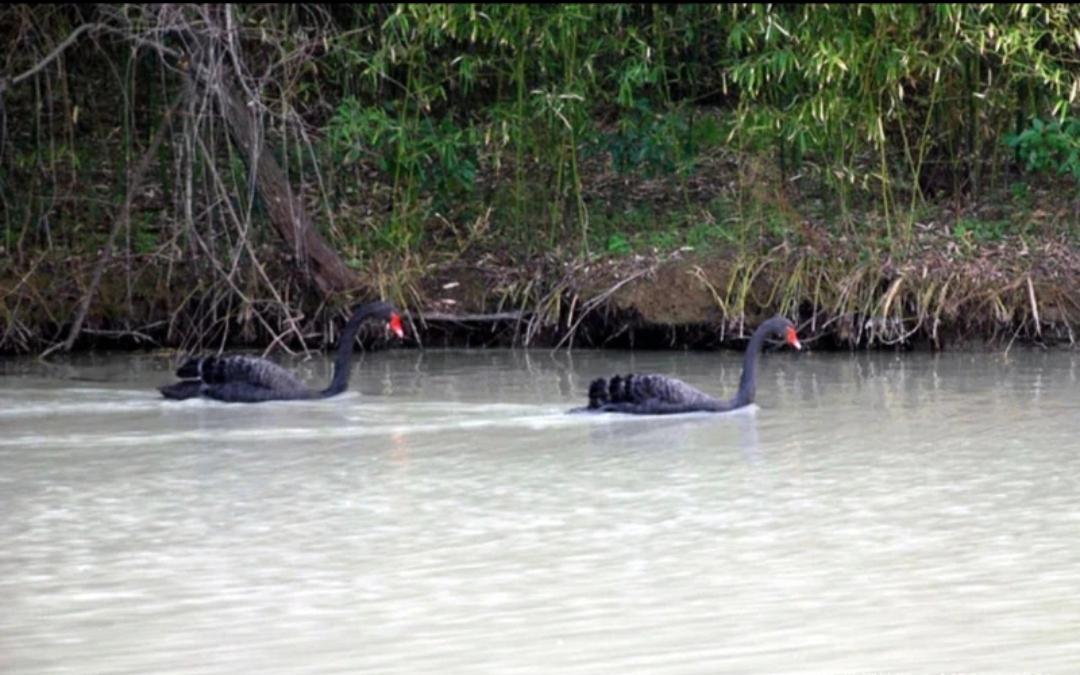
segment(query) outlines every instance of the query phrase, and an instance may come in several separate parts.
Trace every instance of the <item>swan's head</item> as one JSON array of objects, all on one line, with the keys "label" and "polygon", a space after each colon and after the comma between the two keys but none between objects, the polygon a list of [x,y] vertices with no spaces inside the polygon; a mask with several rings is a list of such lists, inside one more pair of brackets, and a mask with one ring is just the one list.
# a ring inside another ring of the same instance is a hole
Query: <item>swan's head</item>
[{"label": "swan's head", "polygon": [[386,328],[398,338],[404,338],[404,330],[402,318],[391,303],[383,301],[376,301],[368,303],[358,304],[353,307],[350,322],[358,324],[366,319],[374,318],[386,321]]},{"label": "swan's head", "polygon": [[781,339],[783,342],[797,350],[801,350],[801,344],[798,338],[797,332],[793,323],[785,318],[778,316],[766,322],[770,337]]}]

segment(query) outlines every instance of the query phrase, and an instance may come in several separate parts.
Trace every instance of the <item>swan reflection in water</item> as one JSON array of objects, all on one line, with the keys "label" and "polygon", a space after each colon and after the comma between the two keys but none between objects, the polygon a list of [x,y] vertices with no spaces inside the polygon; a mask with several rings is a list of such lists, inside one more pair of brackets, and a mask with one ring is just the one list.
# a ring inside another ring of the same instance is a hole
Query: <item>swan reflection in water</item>
[{"label": "swan reflection in water", "polygon": [[[759,409],[756,404],[752,404],[720,415],[700,412],[644,418],[640,417],[630,417],[590,426],[589,440],[599,445],[613,445],[621,447],[642,445],[643,451],[654,455],[657,451],[677,452],[682,449],[699,447],[701,443],[700,433],[712,431],[717,434],[717,438],[730,439],[731,434],[723,434],[734,426],[737,434],[736,448],[746,463],[759,464],[764,460],[760,447],[757,416]],[[718,453],[734,449],[725,441],[721,441],[715,448]]]}]

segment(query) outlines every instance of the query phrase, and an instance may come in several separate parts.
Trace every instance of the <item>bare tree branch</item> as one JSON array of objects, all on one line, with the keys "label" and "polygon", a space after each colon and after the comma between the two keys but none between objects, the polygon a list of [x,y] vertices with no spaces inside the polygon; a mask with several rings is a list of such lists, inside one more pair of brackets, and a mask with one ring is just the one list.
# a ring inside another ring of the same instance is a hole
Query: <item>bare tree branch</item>
[{"label": "bare tree branch", "polygon": [[68,336],[64,342],[51,346],[41,354],[42,359],[61,347],[64,351],[70,351],[80,332],[88,310],[99,285],[105,269],[111,259],[117,235],[130,221],[132,203],[141,186],[160,145],[163,141],[169,128],[172,116],[179,107],[182,98],[178,97],[166,112],[155,135],[129,180],[125,200],[120,213],[114,222],[94,272],[89,286],[83,297]]},{"label": "bare tree branch", "polygon": [[[105,25],[94,23],[96,24],[84,24],[80,26],[73,31],[42,60],[25,72],[8,80],[6,84],[16,85],[29,78],[44,68],[52,61],[56,59],[59,55],[79,38],[85,32],[104,29]],[[5,81],[0,77],[0,95],[2,95],[5,88]]]}]

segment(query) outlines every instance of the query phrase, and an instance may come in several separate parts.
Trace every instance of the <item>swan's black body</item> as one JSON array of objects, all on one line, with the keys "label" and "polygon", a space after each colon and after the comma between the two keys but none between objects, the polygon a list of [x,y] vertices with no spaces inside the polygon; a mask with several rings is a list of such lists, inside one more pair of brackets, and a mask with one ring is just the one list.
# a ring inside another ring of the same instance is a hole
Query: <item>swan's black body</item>
[{"label": "swan's black body", "polygon": [[356,306],[342,333],[335,360],[333,377],[328,387],[320,391],[310,389],[292,374],[276,364],[260,358],[236,355],[218,357],[208,356],[189,359],[176,372],[183,381],[159,388],[165,398],[178,400],[196,397],[202,397],[228,402],[242,402],[251,403],[274,400],[294,400],[327,398],[342,393],[348,385],[354,340],[361,325],[366,318],[374,317],[387,320],[389,326],[400,338],[403,334],[400,319],[392,305],[383,301]]},{"label": "swan's black body", "polygon": [[594,380],[589,387],[589,406],[575,409],[570,412],[616,412],[645,415],[673,414],[691,412],[726,412],[746,406],[753,402],[756,392],[756,369],[759,354],[767,338],[780,338],[797,349],[801,349],[792,323],[781,317],[775,317],[763,323],[753,334],[745,352],[743,370],[737,394],[730,400],[720,400],[693,387],[680,380],[657,374],[631,374]]}]

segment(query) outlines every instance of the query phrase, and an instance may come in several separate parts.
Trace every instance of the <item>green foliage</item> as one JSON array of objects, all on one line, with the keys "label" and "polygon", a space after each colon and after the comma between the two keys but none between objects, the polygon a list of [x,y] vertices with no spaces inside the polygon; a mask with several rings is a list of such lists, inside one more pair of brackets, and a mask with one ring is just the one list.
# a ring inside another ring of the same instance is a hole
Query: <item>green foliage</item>
[{"label": "green foliage", "polygon": [[1031,204],[1031,194],[1029,186],[1025,183],[1020,182],[1010,183],[1010,190],[1013,202],[1024,208],[1030,208]]},{"label": "green foliage", "polygon": [[426,192],[433,192],[445,199],[473,192],[477,171],[476,149],[479,143],[473,128],[460,129],[448,115],[436,121],[426,116],[418,119],[411,115],[403,115],[393,110],[393,103],[386,106],[363,106],[354,98],[344,99],[329,123],[327,138],[331,154],[347,163],[353,163],[365,157],[375,155],[379,169],[387,175],[405,179]]},{"label": "green foliage", "polygon": [[958,242],[971,243],[972,241],[980,243],[999,241],[1004,237],[1008,229],[1008,223],[999,220],[987,221],[971,218],[961,218],[953,225],[953,236]]},{"label": "green foliage", "polygon": [[731,136],[743,148],[760,150],[776,146],[785,156],[812,159],[803,166],[815,172],[844,205],[848,191],[859,189],[878,194],[888,227],[897,203],[906,198],[912,212],[922,199],[921,184],[929,162],[951,173],[955,190],[978,188],[985,163],[991,159],[1017,108],[1044,105],[1056,112],[1066,109],[1078,83],[1069,55],[1075,51],[1075,27],[1080,11],[1065,5],[880,5],[738,5],[725,12],[730,21],[725,53],[725,85],[737,90],[736,123]]},{"label": "green foliage", "polygon": [[703,251],[729,247],[739,241],[739,234],[723,216],[728,210],[728,204],[718,201],[710,205],[708,209],[701,209],[690,212],[677,208],[669,210],[659,211],[649,208],[628,209],[616,215],[596,218],[593,223],[593,229],[601,250],[614,255],[627,255],[632,253],[669,252],[685,247]]},{"label": "green foliage", "polygon": [[[350,113],[372,118],[342,142],[365,138],[389,175],[416,176],[422,189],[451,194],[486,164],[512,166],[512,211],[494,220],[542,228],[549,242],[564,237],[575,220],[584,240],[593,217],[583,197],[581,153],[608,155],[616,171],[651,176],[691,176],[700,153],[724,145],[740,152],[777,154],[787,172],[816,176],[824,196],[845,212],[856,195],[879,202],[885,239],[904,241],[923,199],[928,166],[935,167],[935,186],[950,178],[952,192],[979,189],[1016,111],[1061,113],[1077,82],[1070,60],[1080,11],[1064,5],[870,5],[396,5],[384,10],[356,9],[341,29],[364,37],[333,43],[325,59],[345,80],[355,103]],[[1070,148],[1043,134],[1041,150],[1026,136],[1021,151],[1032,168],[1055,160],[1054,169],[1071,173]],[[701,97],[723,95],[726,120],[696,112]],[[469,156],[452,120],[468,119],[480,143]],[[526,193],[548,204],[544,209],[526,210]],[[596,120],[614,113],[614,130]],[[787,225],[763,223],[763,234]],[[405,136],[406,151],[399,150],[395,133]],[[435,146],[451,150],[445,160]]]},{"label": "green foliage", "polygon": [[158,231],[152,227],[149,221],[149,215],[138,219],[138,222],[133,222],[133,226],[131,234],[131,246],[134,252],[141,254],[149,254],[155,251],[160,245],[160,236]]},{"label": "green foliage", "polygon": [[606,248],[607,252],[618,255],[622,255],[630,253],[632,249],[630,242],[624,234],[616,232],[610,235],[607,240]]},{"label": "green foliage", "polygon": [[609,154],[617,171],[624,173],[640,171],[645,175],[671,174],[680,168],[685,169],[692,161],[695,149],[690,130],[690,120],[684,112],[678,109],[657,113],[653,111],[648,101],[642,100],[636,102],[633,109],[624,113],[615,132],[602,134],[594,147],[594,151]]},{"label": "green foliage", "polygon": [[692,226],[687,233],[686,238],[687,245],[691,246],[697,249],[706,249],[710,247],[730,244],[736,241],[735,233],[714,221],[702,221]]},{"label": "green foliage", "polygon": [[[426,227],[444,217],[456,229],[491,206],[490,232],[533,249],[563,245],[622,253],[642,247],[709,246],[794,237],[793,220],[748,205],[766,201],[796,176],[801,193],[817,201],[828,216],[849,224],[852,207],[875,212],[871,225],[849,225],[844,234],[903,245],[928,198],[978,198],[994,185],[1011,147],[1028,170],[1080,177],[1080,122],[1073,116],[1080,89],[1075,59],[1080,10],[1066,4],[456,4],[401,4],[339,6],[239,5],[232,10],[237,42],[229,48],[240,80],[263,100],[274,152],[310,186],[309,166],[318,169],[327,209],[350,206],[371,192],[390,202],[365,228],[362,243],[413,251],[431,239]],[[9,87],[1,189],[7,204],[70,180],[71,195],[128,163],[155,112],[183,86],[172,67],[160,69],[160,54],[121,41],[65,54],[65,70],[42,70],[35,83]],[[91,15],[75,9],[38,10],[25,4],[4,11],[0,26],[35,26],[35,33],[9,28],[8,72],[25,73]],[[631,210],[632,203],[608,205],[589,182],[609,167],[625,175],[653,178],[679,201],[680,218],[666,216],[658,227],[610,221],[598,212]],[[726,179],[725,197],[739,204],[738,218],[696,218],[701,184]],[[39,197],[25,218],[6,217],[4,242],[35,240],[34,224],[49,221],[52,198]],[[250,183],[242,157],[211,153],[237,187]],[[123,12],[98,12],[95,22],[154,15],[146,6],[131,5]],[[110,27],[112,36],[153,34],[138,22]],[[701,174],[702,159],[722,163],[737,176]],[[119,148],[113,133],[74,133],[90,126],[121,130],[127,147]],[[334,224],[326,231],[348,245],[355,227]],[[780,167],[777,171],[746,171],[760,157]],[[117,72],[130,72],[129,88],[114,86]],[[1033,120],[1028,128],[1009,136],[1018,120]],[[323,146],[306,145],[321,132]]]},{"label": "green foliage", "polygon": [[1039,119],[1033,119],[1030,126],[1018,134],[1010,134],[1005,137],[1009,147],[1015,148],[1027,171],[1036,172],[1053,172],[1060,175],[1069,174],[1080,184],[1080,119],[1073,117],[1062,120],[1056,120],[1046,123]]}]

